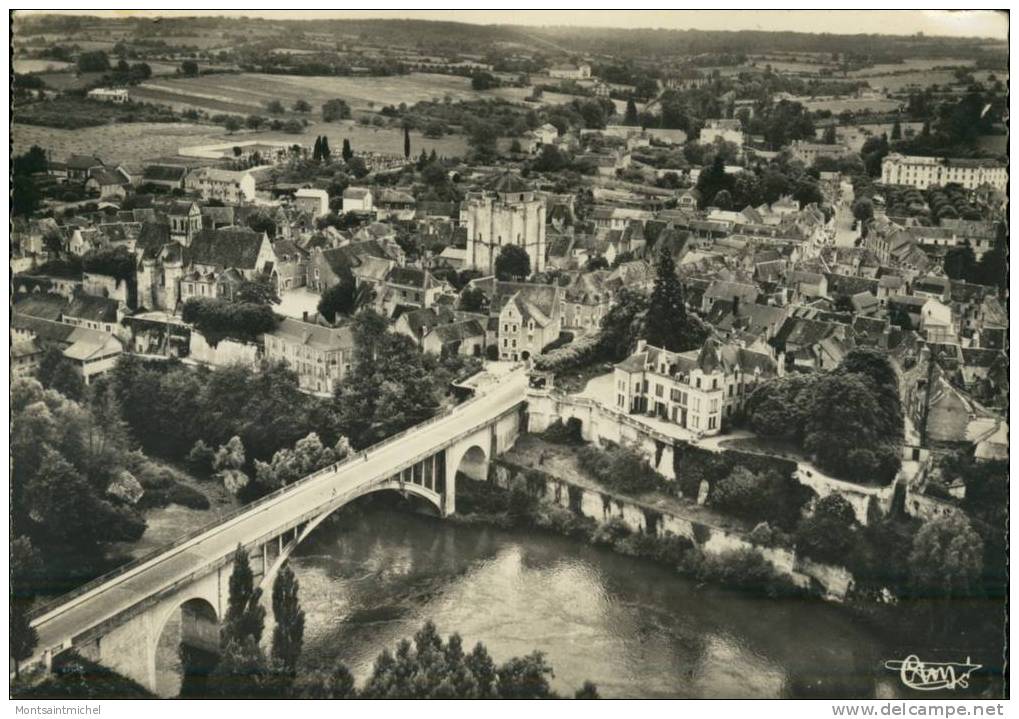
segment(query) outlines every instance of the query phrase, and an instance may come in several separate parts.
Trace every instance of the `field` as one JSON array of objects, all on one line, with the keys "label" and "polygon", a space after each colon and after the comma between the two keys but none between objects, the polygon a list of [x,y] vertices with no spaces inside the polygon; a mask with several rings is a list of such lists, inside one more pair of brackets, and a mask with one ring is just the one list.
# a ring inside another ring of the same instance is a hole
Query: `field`
[{"label": "field", "polygon": [[[532,89],[507,87],[480,92],[471,89],[469,79],[450,75],[422,73],[388,77],[310,77],[244,73],[204,76],[197,78],[157,78],[132,89],[132,97],[139,100],[167,104],[179,110],[194,107],[210,111],[240,114],[265,113],[265,103],[278,98],[289,110],[297,99],[307,100],[313,107],[312,117],[318,117],[322,103],[330,99],[338,98],[346,100],[354,110],[378,110],[387,105],[414,104],[420,101],[441,101],[448,96],[453,102],[488,97],[496,97],[523,104]],[[559,104],[572,101],[576,96],[548,92],[544,94],[540,104]],[[625,102],[615,101],[618,112],[625,112]]]},{"label": "field", "polygon": [[71,154],[95,154],[105,161],[121,162],[129,166],[140,165],[143,159],[176,154],[179,147],[184,146],[225,141],[225,132],[216,126],[175,123],[139,123],[108,125],[71,131],[60,129],[14,123],[11,132],[13,151],[16,155],[25,152],[33,145],[38,145],[50,152],[53,159],[64,160]]},{"label": "field", "polygon": [[60,91],[79,89],[102,78],[103,73],[85,73],[78,76],[73,72],[43,72],[36,75],[49,87]]},{"label": "field", "polygon": [[976,62],[972,59],[960,58],[907,58],[901,63],[895,63],[879,64],[849,72],[849,76],[854,78],[906,71],[929,71],[936,67],[971,67]]},{"label": "field", "polygon": [[[268,132],[227,134],[217,126],[180,123],[132,123],[85,128],[73,131],[14,123],[12,127],[13,153],[18,154],[25,152],[33,145],[38,145],[50,152],[53,159],[62,160],[73,153],[82,154],[92,153],[109,162],[120,162],[134,168],[153,158],[174,156],[180,147],[227,142],[234,138],[238,140],[265,140],[295,142],[310,144],[319,133],[329,137],[330,146],[338,153],[345,138],[349,139],[355,151],[403,153],[403,134],[401,130],[364,127],[350,122],[327,124],[317,124],[301,135]],[[467,144],[461,135],[452,135],[433,140],[411,132],[412,151],[416,156],[423,149],[429,152],[434,148],[439,156],[464,156]]]},{"label": "field", "polygon": [[13,64],[15,73],[23,74],[49,72],[59,72],[67,69],[73,67],[73,63],[58,61],[59,60],[43,59],[15,58]]},{"label": "field", "polygon": [[470,89],[470,79],[439,74],[418,74],[388,77],[308,77],[247,73],[203,76],[198,78],[176,78],[143,83],[132,94],[139,99],[200,108],[218,112],[256,113],[263,112],[266,101],[277,99],[289,108],[298,99],[305,99],[312,105],[316,115],[324,101],[337,98],[344,99],[355,109],[378,109],[387,105],[412,104],[425,100],[441,100],[448,94],[453,100],[478,98],[480,94]]}]

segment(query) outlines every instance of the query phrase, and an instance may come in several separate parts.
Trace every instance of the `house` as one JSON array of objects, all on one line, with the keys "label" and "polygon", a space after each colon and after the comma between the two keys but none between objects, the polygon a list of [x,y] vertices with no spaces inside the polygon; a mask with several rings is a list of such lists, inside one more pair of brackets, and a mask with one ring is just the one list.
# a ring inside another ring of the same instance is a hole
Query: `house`
[{"label": "house", "polygon": [[304,188],[297,190],[294,196],[294,204],[300,211],[309,213],[312,218],[317,218],[328,214],[330,210],[329,205],[329,197],[328,192],[322,189],[308,188]]},{"label": "house", "polygon": [[513,361],[528,360],[540,353],[549,344],[558,339],[562,328],[562,302],[564,291],[560,286],[534,283],[496,281],[492,276],[473,280],[466,287],[480,289],[488,300],[490,322],[494,327],[494,339],[498,342],[498,359]]},{"label": "house", "polygon": [[851,348],[851,330],[847,325],[818,318],[815,310],[807,310],[815,316],[791,316],[786,319],[770,341],[777,357],[782,357],[785,366],[798,368],[802,370],[823,370],[835,368]]},{"label": "house", "polygon": [[920,330],[927,341],[936,343],[957,341],[957,336],[951,308],[945,304],[935,299],[926,299],[920,310]]},{"label": "house", "polygon": [[372,193],[370,189],[362,187],[349,187],[344,190],[342,197],[342,213],[348,213],[353,212],[366,213],[371,212],[373,208],[373,202]]},{"label": "house", "polygon": [[717,300],[725,300],[732,301],[736,298],[742,304],[755,304],[761,292],[755,285],[721,280],[714,280],[702,294],[700,309],[704,312],[708,312]]},{"label": "house", "polygon": [[677,199],[677,208],[686,211],[696,211],[701,200],[701,192],[695,188],[691,188],[680,193]]},{"label": "house", "polygon": [[279,294],[301,287],[306,286],[308,264],[306,252],[295,244],[292,240],[284,239],[277,239],[272,246],[275,263],[269,271],[271,281]]},{"label": "house", "polygon": [[408,221],[413,220],[417,213],[417,202],[413,195],[405,191],[388,188],[381,188],[374,200],[374,208],[377,221],[397,220]]},{"label": "house", "polygon": [[123,309],[124,305],[116,300],[82,294],[74,297],[62,310],[60,320],[73,326],[101,330],[114,336],[120,337],[125,334],[120,322],[123,316]]},{"label": "house", "polygon": [[561,64],[552,66],[547,69],[548,77],[556,79],[579,80],[589,79],[591,76],[591,66],[585,62],[577,65],[569,64]]},{"label": "house", "polygon": [[607,283],[612,272],[605,270],[583,273],[569,286],[565,288],[562,303],[562,329],[581,333],[597,331],[604,316],[610,309],[613,295]]},{"label": "house", "polygon": [[247,170],[236,171],[207,167],[194,170],[186,178],[186,188],[198,191],[204,200],[218,200],[226,203],[237,204],[254,201],[256,192],[256,182],[253,174]]},{"label": "house", "polygon": [[353,333],[349,326],[330,328],[284,316],[273,331],[263,336],[266,359],[272,361],[284,361],[297,375],[300,389],[316,394],[331,395],[350,370],[353,359],[354,342]]},{"label": "house", "polygon": [[638,342],[637,351],[614,368],[616,407],[622,412],[647,414],[673,423],[699,434],[715,435],[725,430],[732,415],[741,409],[746,399],[758,384],[779,375],[780,367],[766,354],[745,349],[733,344],[723,344],[709,337],[700,350],[678,353],[647,345],[643,340]]},{"label": "house", "polygon": [[845,146],[838,144],[826,144],[814,143],[803,140],[794,140],[789,147],[792,157],[808,167],[812,166],[821,157],[839,159],[848,154],[848,150]]},{"label": "house", "polygon": [[403,312],[398,316],[393,325],[393,331],[408,337],[416,344],[420,345],[423,337],[439,325],[454,322],[453,313],[448,309],[432,307],[408,310]]},{"label": "house", "polygon": [[12,380],[34,375],[40,364],[44,350],[34,337],[11,342],[10,350],[10,376]]},{"label": "house", "polygon": [[183,190],[188,170],[186,166],[168,165],[147,165],[143,171],[141,185],[152,185],[168,191],[177,190]]},{"label": "house", "polygon": [[90,99],[118,104],[123,104],[129,102],[129,92],[127,88],[95,88],[87,92],[87,97]]},{"label": "house", "polygon": [[385,305],[389,306],[390,312],[398,306],[423,307],[431,307],[439,295],[451,291],[446,283],[435,278],[429,271],[413,267],[390,266],[383,280],[383,291],[381,299]]},{"label": "house", "polygon": [[391,259],[381,243],[375,240],[355,241],[333,248],[312,247],[308,265],[307,286],[314,292],[322,293],[338,283],[350,273],[358,284],[365,282],[376,284],[383,282],[390,268],[396,263]]},{"label": "house", "polygon": [[88,178],[85,182],[86,192],[97,193],[100,199],[107,200],[119,200],[126,197],[132,181],[129,175],[120,167],[113,169],[103,167],[91,170]]},{"label": "house", "polygon": [[486,331],[481,321],[477,319],[467,319],[456,322],[436,326],[421,338],[421,346],[423,351],[433,353],[443,357],[453,355],[472,356],[479,357],[483,356],[486,346]]},{"label": "house", "polygon": [[720,141],[729,142],[734,144],[741,148],[746,144],[741,119],[708,119],[700,132],[698,140],[702,144],[713,144]]},{"label": "house", "polygon": [[186,301],[193,297],[219,297],[232,298],[240,285],[271,269],[276,263],[273,247],[266,234],[246,229],[231,228],[215,230],[201,230],[183,254],[185,269],[180,281],[180,301]]},{"label": "house", "polygon": [[101,170],[106,166],[99,158],[92,156],[72,154],[64,164],[67,178],[68,181],[85,182],[93,171]]},{"label": "house", "polygon": [[11,318],[11,344],[30,342],[41,348],[56,347],[70,361],[76,372],[86,384],[91,384],[94,379],[112,370],[123,350],[121,343],[112,335],[104,331],[75,326],[61,322],[24,315],[15,310]]}]

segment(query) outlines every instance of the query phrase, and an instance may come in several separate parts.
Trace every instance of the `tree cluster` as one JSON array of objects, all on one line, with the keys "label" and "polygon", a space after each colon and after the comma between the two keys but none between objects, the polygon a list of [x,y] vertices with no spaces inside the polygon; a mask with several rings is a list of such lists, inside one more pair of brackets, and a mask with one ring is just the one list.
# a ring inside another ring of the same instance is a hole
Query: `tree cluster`
[{"label": "tree cluster", "polygon": [[837,476],[860,482],[886,484],[892,481],[900,466],[900,448],[904,432],[903,417],[896,373],[885,356],[873,350],[858,349],[851,351],[836,370],[808,375],[790,375],[770,381],[757,388],[748,400],[747,413],[751,427],[759,434],[794,441],[815,458],[821,468]]},{"label": "tree cluster", "polygon": [[253,341],[259,336],[275,329],[277,320],[271,308],[266,305],[247,302],[233,302],[220,298],[198,297],[189,299],[185,302],[182,312],[182,319],[204,335],[208,342],[213,345],[226,338]]}]

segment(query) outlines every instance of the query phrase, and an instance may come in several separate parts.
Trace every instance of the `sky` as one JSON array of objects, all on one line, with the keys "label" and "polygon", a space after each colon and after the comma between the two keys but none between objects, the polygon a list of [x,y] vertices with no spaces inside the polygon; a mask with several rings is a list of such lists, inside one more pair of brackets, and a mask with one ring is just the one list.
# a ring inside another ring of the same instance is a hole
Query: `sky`
[{"label": "sky", "polygon": [[622,11],[600,10],[377,10],[361,11],[289,11],[233,10],[204,12],[199,10],[173,11],[71,10],[67,13],[113,16],[129,14],[190,16],[243,14],[247,16],[280,19],[355,18],[403,18],[456,21],[480,24],[541,25],[565,25],[594,27],[823,32],[843,34],[869,33],[907,35],[922,32],[926,35],[988,37],[1000,40],[1008,39],[1008,14],[1002,11],[894,10],[835,10],[819,11],[709,10],[683,11],[661,10]]}]

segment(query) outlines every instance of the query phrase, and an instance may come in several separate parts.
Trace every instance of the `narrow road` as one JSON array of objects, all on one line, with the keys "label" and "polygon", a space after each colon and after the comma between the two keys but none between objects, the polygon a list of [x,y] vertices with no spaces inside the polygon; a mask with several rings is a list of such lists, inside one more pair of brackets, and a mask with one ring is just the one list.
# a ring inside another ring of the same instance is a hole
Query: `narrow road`
[{"label": "narrow road", "polygon": [[275,527],[311,512],[346,494],[355,495],[366,483],[391,476],[402,463],[448,444],[451,440],[501,414],[524,400],[528,376],[522,368],[506,375],[484,393],[442,418],[423,424],[393,442],[368,451],[367,460],[357,457],[337,470],[303,480],[287,492],[177,546],[40,616],[31,622],[38,632],[37,659],[46,650],[69,646],[73,637],[129,609],[137,603],[185,579],[198,569],[229,555],[240,544],[245,545],[265,535]]}]

